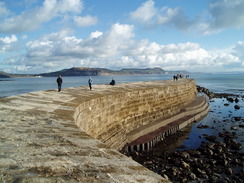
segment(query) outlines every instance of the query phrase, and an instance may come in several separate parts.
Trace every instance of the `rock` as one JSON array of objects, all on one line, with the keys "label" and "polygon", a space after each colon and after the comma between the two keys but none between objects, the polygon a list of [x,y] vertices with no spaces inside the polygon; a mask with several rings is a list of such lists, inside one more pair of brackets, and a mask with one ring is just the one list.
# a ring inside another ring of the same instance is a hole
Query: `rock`
[{"label": "rock", "polygon": [[217,161],[212,159],[209,161],[209,163],[210,165],[215,166]]},{"label": "rock", "polygon": [[178,170],[174,167],[172,167],[171,172],[172,170],[172,175],[175,176],[177,175]]},{"label": "rock", "polygon": [[191,172],[189,176],[190,179],[193,180],[197,179],[197,176],[193,173]]},{"label": "rock", "polygon": [[233,102],[235,100],[232,98],[227,97],[226,99],[230,102]]},{"label": "rock", "polygon": [[176,158],[174,158],[173,160],[172,158],[172,162],[175,166],[179,166],[181,162],[179,162],[181,161]]},{"label": "rock", "polygon": [[235,105],[234,107],[236,110],[240,109],[240,106],[239,105]]},{"label": "rock", "polygon": [[223,159],[226,159],[227,158],[226,154],[223,153],[219,156]]},{"label": "rock", "polygon": [[152,164],[154,162],[150,161],[146,161],[145,164]]},{"label": "rock", "polygon": [[213,175],[217,177],[219,179],[221,179],[221,175],[217,173],[213,173]]},{"label": "rock", "polygon": [[199,173],[201,175],[206,175],[206,172],[205,171],[200,169],[201,168],[197,168],[196,170],[198,174]]},{"label": "rock", "polygon": [[207,89],[203,87],[197,85],[196,87],[197,87],[198,92],[202,92],[209,96],[211,98],[213,98],[217,95],[215,93],[211,92]]},{"label": "rock", "polygon": [[221,132],[219,133],[219,137],[221,137],[225,139],[225,141],[230,141],[228,140],[233,139],[237,138],[236,133],[235,132],[231,133],[227,131],[223,132]]},{"label": "rock", "polygon": [[[197,150],[193,150],[189,151],[190,156],[197,157],[198,159],[201,155],[201,152]],[[190,159],[193,160],[193,158]]]},{"label": "rock", "polygon": [[207,152],[208,155],[212,156],[214,154],[212,150],[210,149],[208,149]]},{"label": "rock", "polygon": [[238,103],[239,101],[239,99],[237,98],[235,98],[235,103]]},{"label": "rock", "polygon": [[228,161],[227,160],[223,160],[222,163],[223,166],[227,166],[228,165]]},{"label": "rock", "polygon": [[232,162],[234,165],[237,165],[241,162],[236,158],[234,158]]},{"label": "rock", "polygon": [[221,141],[218,145],[223,148],[227,147],[226,146],[226,143],[222,142]]},{"label": "rock", "polygon": [[184,183],[188,182],[187,178],[182,178],[180,182]]},{"label": "rock", "polygon": [[209,136],[205,137],[206,139],[207,140],[211,142],[216,142],[217,138],[216,136]]},{"label": "rock", "polygon": [[222,153],[223,149],[221,146],[219,146],[215,148],[216,151],[214,152],[218,153]]},{"label": "rock", "polygon": [[190,168],[190,165],[187,163],[183,161],[182,160],[181,165],[183,168],[188,168],[186,169]]},{"label": "rock", "polygon": [[240,128],[244,128],[244,125],[242,124],[239,125]]},{"label": "rock", "polygon": [[167,180],[169,180],[168,176],[165,174],[163,174],[162,177],[163,177]]},{"label": "rock", "polygon": [[227,168],[225,172],[227,173],[225,174],[232,175],[233,172],[231,168]]},{"label": "rock", "polygon": [[241,121],[241,117],[240,116],[237,116],[233,117],[234,121]]},{"label": "rock", "polygon": [[218,182],[219,178],[218,177],[214,175],[210,175],[210,182]]},{"label": "rock", "polygon": [[233,142],[231,145],[231,149],[236,150],[241,150],[242,149],[242,145],[241,144],[237,142]]},{"label": "rock", "polygon": [[196,128],[208,128],[210,126],[206,125],[200,125]]},{"label": "rock", "polygon": [[182,152],[178,155],[181,155],[179,156],[185,159],[191,158],[190,157],[189,153],[185,152]]}]

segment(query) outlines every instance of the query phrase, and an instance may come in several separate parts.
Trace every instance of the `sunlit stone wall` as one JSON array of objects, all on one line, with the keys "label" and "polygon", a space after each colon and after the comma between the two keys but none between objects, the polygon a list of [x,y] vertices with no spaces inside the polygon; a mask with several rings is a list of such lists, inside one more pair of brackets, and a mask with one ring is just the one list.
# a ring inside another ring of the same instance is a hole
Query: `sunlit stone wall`
[{"label": "sunlit stone wall", "polygon": [[115,86],[109,92],[101,93],[101,95],[94,95],[79,105],[76,109],[74,116],[76,124],[87,133],[93,137],[100,140],[113,148],[120,150],[127,143],[126,134],[131,131],[146,124],[150,123],[160,118],[166,118],[179,112],[181,108],[183,108],[194,100],[197,93],[196,86],[194,80],[188,79],[183,79],[178,82],[170,81],[140,82],[127,85],[127,87]]}]

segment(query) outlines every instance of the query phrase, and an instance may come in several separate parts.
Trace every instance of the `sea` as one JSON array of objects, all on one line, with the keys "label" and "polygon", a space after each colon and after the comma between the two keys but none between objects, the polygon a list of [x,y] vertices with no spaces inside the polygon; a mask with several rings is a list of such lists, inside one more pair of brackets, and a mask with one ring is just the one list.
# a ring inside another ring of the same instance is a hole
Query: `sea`
[{"label": "sea", "polygon": [[[224,93],[235,94],[238,99],[238,102],[228,102],[225,98],[211,99],[210,104],[210,112],[206,117],[191,126],[186,137],[175,142],[179,146],[178,150],[190,149],[194,149],[198,147],[204,139],[204,136],[209,135],[213,135],[218,136],[219,133],[223,131],[231,131],[237,134],[238,138],[236,140],[244,146],[244,131],[243,127],[244,117],[244,74],[191,74],[190,78],[194,79],[197,85],[204,87],[215,93]],[[53,89],[57,89],[56,77],[32,77],[30,78],[0,78],[0,98],[36,91]],[[169,80],[173,79],[173,75],[137,75],[119,76],[92,76],[93,84],[108,84],[113,78],[116,82],[116,84],[143,81],[150,81]],[[76,87],[89,85],[87,83],[89,76],[77,76],[73,77],[63,77],[63,81],[62,88]],[[202,125],[207,125],[209,128],[198,128]],[[239,105],[241,109],[235,109],[234,105]],[[173,149],[177,149],[175,145]],[[242,147],[242,152],[244,152]]]},{"label": "sea", "polygon": [[[193,74],[189,77],[195,80],[196,84],[206,88],[213,92],[220,93],[229,93],[241,95],[244,95],[244,74]],[[17,95],[30,92],[42,90],[57,89],[56,77],[32,77],[30,78],[0,78],[0,98],[10,96]],[[151,81],[166,80],[173,79],[172,75],[129,75],[125,76],[92,76],[93,84],[109,84],[113,77],[116,82],[116,84],[143,81]],[[89,76],[76,76],[72,77],[63,77],[63,83],[62,88],[76,87],[88,85],[87,83]]]}]

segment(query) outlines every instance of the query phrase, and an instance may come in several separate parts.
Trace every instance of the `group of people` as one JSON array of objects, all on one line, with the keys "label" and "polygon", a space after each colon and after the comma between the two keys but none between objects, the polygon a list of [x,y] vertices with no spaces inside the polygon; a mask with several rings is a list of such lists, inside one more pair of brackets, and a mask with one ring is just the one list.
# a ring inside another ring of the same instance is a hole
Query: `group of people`
[{"label": "group of people", "polygon": [[[62,91],[61,90],[62,83],[63,81],[61,75],[59,75],[57,79],[58,88],[58,92]],[[89,76],[88,83],[90,90],[92,90],[92,84],[93,82],[91,76],[90,78]],[[115,85],[115,81],[113,78],[110,83],[110,85]]]},{"label": "group of people", "polygon": [[[58,88],[58,92],[62,91],[61,90],[61,86],[63,81],[62,82],[62,78],[60,74],[57,79]],[[175,75],[174,74],[173,79],[174,81],[178,81],[178,78],[183,78],[184,76],[185,75],[179,74]],[[88,82],[88,84],[91,91],[92,89],[92,84],[93,82],[91,77],[89,77]],[[115,81],[113,78],[109,84],[111,85],[115,85]],[[189,78],[189,75],[187,75],[184,77]]]},{"label": "group of people", "polygon": [[[184,76],[184,75],[180,74],[175,75],[173,77],[174,81],[178,81],[178,78],[183,78]],[[189,78],[189,75],[185,75],[185,77],[185,78]]]}]

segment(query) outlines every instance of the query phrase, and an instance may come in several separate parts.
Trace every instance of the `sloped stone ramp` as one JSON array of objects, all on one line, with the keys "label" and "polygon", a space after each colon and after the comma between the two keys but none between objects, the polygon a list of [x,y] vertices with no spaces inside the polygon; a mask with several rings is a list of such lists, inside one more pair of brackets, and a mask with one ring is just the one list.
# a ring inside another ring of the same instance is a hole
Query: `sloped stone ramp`
[{"label": "sloped stone ramp", "polygon": [[[92,95],[87,87],[79,87],[65,89],[58,93],[56,90],[41,91],[10,97],[0,99],[0,183],[75,183],[79,182],[86,183],[152,183],[169,182],[157,174],[147,169],[130,158],[109,147],[103,143],[93,138],[77,127],[74,123],[73,116],[74,110],[80,101],[86,96]],[[100,93],[109,89],[110,86],[101,85],[103,86],[94,86],[94,92]]]}]

